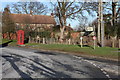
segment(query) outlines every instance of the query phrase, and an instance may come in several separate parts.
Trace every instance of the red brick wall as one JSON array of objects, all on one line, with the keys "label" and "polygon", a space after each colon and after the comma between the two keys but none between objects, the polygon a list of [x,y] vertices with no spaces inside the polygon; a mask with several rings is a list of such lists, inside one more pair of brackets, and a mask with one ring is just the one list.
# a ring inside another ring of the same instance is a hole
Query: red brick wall
[{"label": "red brick wall", "polygon": [[[17,40],[17,35],[14,33],[10,33],[11,40],[12,39]],[[8,33],[4,33],[3,35],[2,33],[3,39],[8,39],[9,37]]]},{"label": "red brick wall", "polygon": [[78,32],[73,32],[75,33],[71,33],[71,37],[74,39],[77,39],[75,38],[79,37],[80,33]]}]

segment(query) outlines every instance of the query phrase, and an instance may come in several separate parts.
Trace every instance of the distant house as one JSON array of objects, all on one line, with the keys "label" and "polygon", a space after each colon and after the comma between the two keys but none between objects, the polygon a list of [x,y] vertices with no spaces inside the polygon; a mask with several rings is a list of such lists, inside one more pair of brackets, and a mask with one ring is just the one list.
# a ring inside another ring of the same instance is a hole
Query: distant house
[{"label": "distant house", "polygon": [[55,20],[53,16],[42,15],[38,15],[24,14],[10,14],[10,17],[16,25],[16,28],[19,29],[20,28],[24,28],[26,25],[30,27],[30,29],[35,30],[37,27],[38,32],[40,30],[48,30],[52,29],[52,27],[56,25],[56,24]]},{"label": "distant house", "polygon": [[[16,31],[20,29],[26,29],[35,31],[40,32],[38,31],[43,31],[48,30],[48,31],[52,30],[52,29],[56,24],[55,20],[53,16],[42,15],[38,15],[24,14],[10,14],[9,16],[10,18],[15,24]],[[16,39],[16,35],[12,36],[14,35],[11,35],[11,39]],[[3,34],[3,38],[7,38],[7,34],[5,34],[7,33]]]},{"label": "distant house", "polygon": [[71,32],[71,36],[74,40],[75,39],[80,37],[80,32],[73,32],[72,34]]}]

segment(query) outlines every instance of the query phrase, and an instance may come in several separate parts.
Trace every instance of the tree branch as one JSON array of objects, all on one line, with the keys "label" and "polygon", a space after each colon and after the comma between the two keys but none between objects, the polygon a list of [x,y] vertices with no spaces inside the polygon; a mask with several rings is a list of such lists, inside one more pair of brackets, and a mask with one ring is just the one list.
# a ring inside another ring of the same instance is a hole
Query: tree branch
[{"label": "tree branch", "polygon": [[79,12],[82,10],[82,6],[80,9],[75,12],[73,12],[65,16],[70,16]]},{"label": "tree branch", "polygon": [[73,4],[75,0],[69,4],[66,8],[66,10]]}]

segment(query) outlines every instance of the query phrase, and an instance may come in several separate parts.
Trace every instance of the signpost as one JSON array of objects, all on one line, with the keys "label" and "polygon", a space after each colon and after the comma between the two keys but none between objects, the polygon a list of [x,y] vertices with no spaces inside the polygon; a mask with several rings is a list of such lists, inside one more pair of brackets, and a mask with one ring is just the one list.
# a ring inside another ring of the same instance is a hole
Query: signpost
[{"label": "signpost", "polygon": [[88,31],[93,31],[93,27],[86,27],[85,30]]},{"label": "signpost", "polygon": [[80,44],[82,48],[83,46],[82,42],[83,38],[82,35],[80,38]]},{"label": "signpost", "polygon": [[96,42],[96,36],[93,36],[94,44],[94,48],[95,50]]}]

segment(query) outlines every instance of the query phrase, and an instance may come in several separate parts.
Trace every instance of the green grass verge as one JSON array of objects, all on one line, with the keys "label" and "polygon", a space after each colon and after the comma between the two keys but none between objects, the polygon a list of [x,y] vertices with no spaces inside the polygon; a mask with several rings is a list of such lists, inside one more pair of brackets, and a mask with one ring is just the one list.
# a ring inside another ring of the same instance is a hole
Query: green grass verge
[{"label": "green grass verge", "polygon": [[11,44],[10,42],[9,45],[10,46],[16,46],[17,44],[17,40],[12,40]]},{"label": "green grass verge", "polygon": [[6,42],[13,41],[8,44],[10,45],[16,45],[17,40],[14,40],[2,39],[0,43],[1,44],[8,43]]},{"label": "green grass verge", "polygon": [[6,42],[12,41],[7,39],[2,39],[0,43],[1,44],[8,43]]},{"label": "green grass verge", "polygon": [[[78,45],[73,45],[59,44],[44,44],[32,43],[28,43],[24,45],[28,46],[32,46],[32,48],[39,49],[52,50],[63,51],[73,53],[71,52],[78,54],[88,55],[92,56],[90,55],[102,57],[109,58],[117,59],[118,57],[119,54],[120,56],[120,52],[116,52],[118,51],[118,48],[104,47],[100,48],[102,47],[96,47],[94,50],[92,46],[88,47],[82,47],[82,48]],[[12,40],[9,44],[11,46],[16,46],[17,45],[17,41],[16,40]],[[0,44],[1,44],[11,41],[7,39],[2,39],[2,42]]]},{"label": "green grass verge", "polygon": [[117,59],[118,58],[118,54],[120,54],[120,53],[116,52],[118,51],[118,48],[104,47],[100,48],[102,47],[96,47],[96,49],[94,49],[91,47],[83,47],[81,48],[80,46],[76,45],[72,45],[58,44],[44,44],[30,43],[28,43],[24,45],[33,46],[35,47],[33,48],[39,49],[54,50],[63,51],[68,52],[72,52],[80,54],[92,55],[97,56],[109,58],[112,58]]}]

